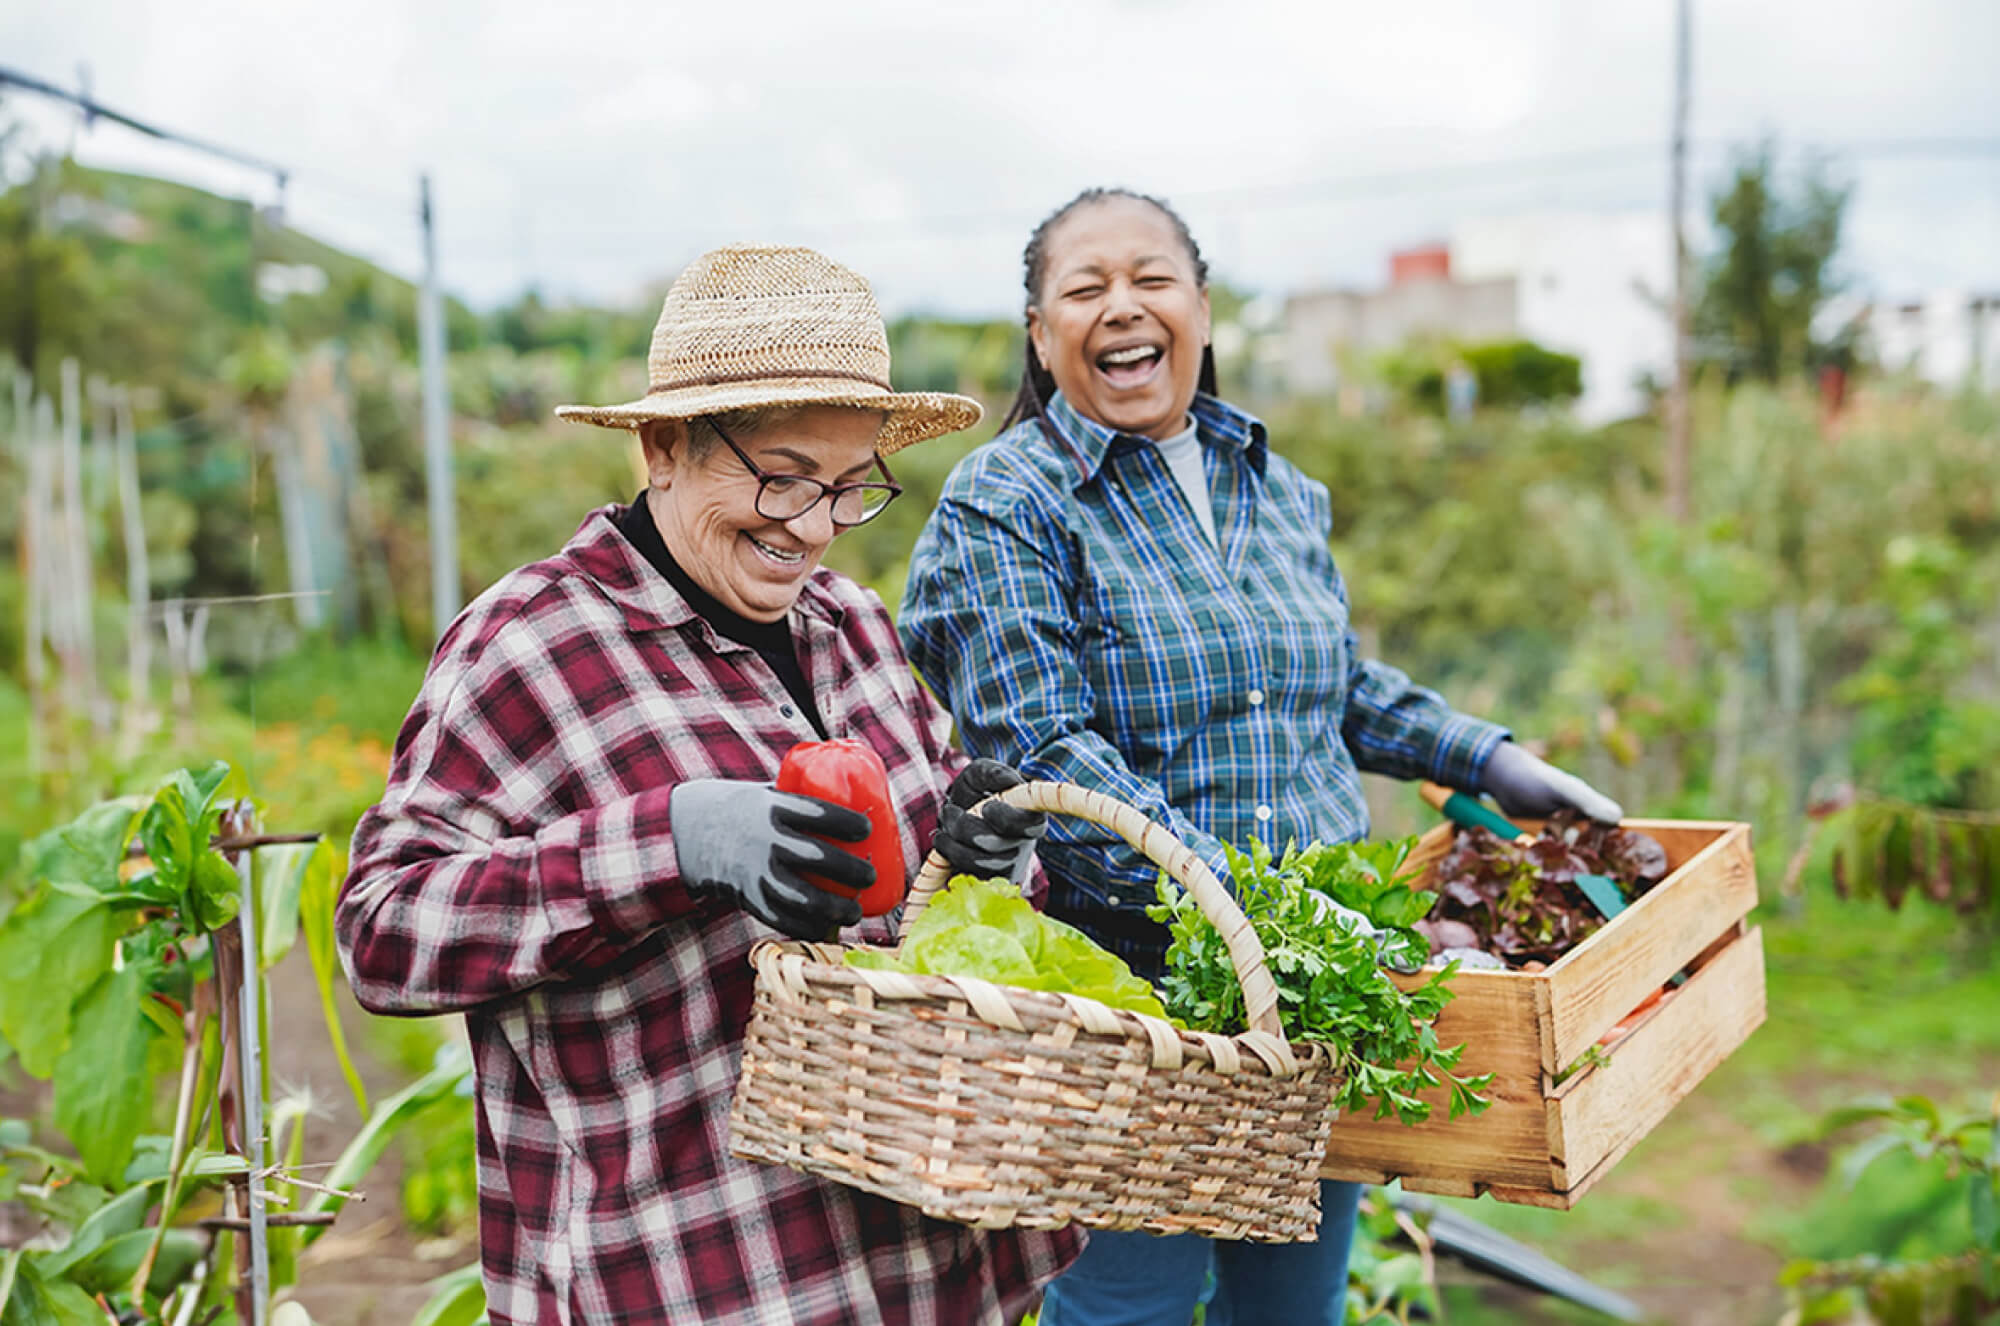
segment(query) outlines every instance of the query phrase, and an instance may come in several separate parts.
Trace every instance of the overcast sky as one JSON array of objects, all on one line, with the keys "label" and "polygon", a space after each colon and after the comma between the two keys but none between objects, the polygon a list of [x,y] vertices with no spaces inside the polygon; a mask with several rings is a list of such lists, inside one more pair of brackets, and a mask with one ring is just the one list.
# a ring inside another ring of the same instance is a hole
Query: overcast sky
[{"label": "overcast sky", "polygon": [[[1672,60],[1672,0],[1226,0],[1069,0],[1041,5],[963,5],[935,0],[552,4],[544,0],[385,0],[137,3],[27,0],[0,16],[0,64],[71,86],[85,63],[103,104],[289,166],[292,223],[409,274],[416,270],[415,177],[433,172],[446,286],[485,305],[534,283],[553,296],[625,301],[711,245],[737,239],[809,242],[864,272],[890,309],[1007,315],[1019,308],[1019,250],[1036,219],[1086,184],[1127,184],[1179,202],[1222,279],[1263,292],[1380,280],[1388,248],[1440,235],[1465,218],[1546,208],[1663,206]],[[1695,194],[1703,206],[1734,144],[1762,136],[1832,149],[1855,187],[1847,265],[1860,288],[1898,296],[1947,287],[2000,288],[2000,0],[1695,0]],[[73,116],[10,98],[39,140],[94,164],[147,170],[268,201],[269,182],[107,126],[77,135]],[[1913,148],[1941,140],[1986,142],[1984,155]]]}]

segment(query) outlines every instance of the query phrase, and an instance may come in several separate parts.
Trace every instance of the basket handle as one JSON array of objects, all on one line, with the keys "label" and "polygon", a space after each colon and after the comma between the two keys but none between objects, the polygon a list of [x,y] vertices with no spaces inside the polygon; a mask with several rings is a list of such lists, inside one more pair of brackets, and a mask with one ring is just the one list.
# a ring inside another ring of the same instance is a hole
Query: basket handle
[{"label": "basket handle", "polygon": [[[989,797],[1021,809],[1068,815],[1113,831],[1190,892],[1202,913],[1222,934],[1243,993],[1250,1028],[1284,1039],[1278,1012],[1278,993],[1255,930],[1230,893],[1199,855],[1138,809],[1109,796],[1073,784],[1049,781],[1028,781]],[[950,865],[933,850],[912,882],[902,918],[903,934],[953,873]]]}]

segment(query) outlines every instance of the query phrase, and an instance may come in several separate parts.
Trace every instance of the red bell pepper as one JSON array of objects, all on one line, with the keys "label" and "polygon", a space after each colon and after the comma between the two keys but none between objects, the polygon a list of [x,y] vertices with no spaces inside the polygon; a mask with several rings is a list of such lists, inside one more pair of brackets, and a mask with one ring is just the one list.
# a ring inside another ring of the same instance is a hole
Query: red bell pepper
[{"label": "red bell pepper", "polygon": [[[796,744],[784,757],[775,783],[778,790],[824,799],[862,813],[869,820],[870,832],[863,844],[831,843],[868,860],[875,870],[875,883],[858,894],[864,916],[879,916],[888,913],[903,901],[907,883],[898,822],[889,789],[887,768],[878,754],[865,743],[850,738]],[[812,882],[830,891],[856,896],[815,875]]]}]

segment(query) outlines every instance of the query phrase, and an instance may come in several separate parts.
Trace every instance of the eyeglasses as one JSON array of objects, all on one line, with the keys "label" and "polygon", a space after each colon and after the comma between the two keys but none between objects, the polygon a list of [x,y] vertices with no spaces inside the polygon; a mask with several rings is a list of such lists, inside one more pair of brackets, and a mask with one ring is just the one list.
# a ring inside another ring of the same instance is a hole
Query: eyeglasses
[{"label": "eyeglasses", "polygon": [[788,521],[804,515],[830,496],[833,525],[840,528],[851,528],[865,523],[881,513],[902,491],[879,454],[874,460],[886,481],[831,485],[804,475],[766,472],[709,416],[706,423],[758,480],[759,488],[755,504],[758,514],[769,520]]}]

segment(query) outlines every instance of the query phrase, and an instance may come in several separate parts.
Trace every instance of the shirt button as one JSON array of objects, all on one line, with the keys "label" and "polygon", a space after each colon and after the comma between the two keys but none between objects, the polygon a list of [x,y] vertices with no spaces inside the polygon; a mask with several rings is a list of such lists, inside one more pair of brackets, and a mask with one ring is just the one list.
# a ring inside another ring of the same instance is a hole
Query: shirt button
[{"label": "shirt button", "polygon": [[1121,899],[1119,894],[1113,892],[1106,895],[1106,900],[1109,905],[1114,907],[1120,905]]},{"label": "shirt button", "polygon": [[782,717],[789,719],[795,716],[795,711],[793,706],[789,704],[785,704],[780,706],[780,713]]},{"label": "shirt button", "polygon": [[1260,689],[1256,688],[1252,688],[1248,693],[1246,698],[1251,706],[1260,706],[1264,703],[1265,697],[1264,692]]},{"label": "shirt button", "polygon": [[1259,804],[1255,810],[1255,818],[1261,822],[1267,822],[1272,818],[1273,812],[1271,806]]}]

